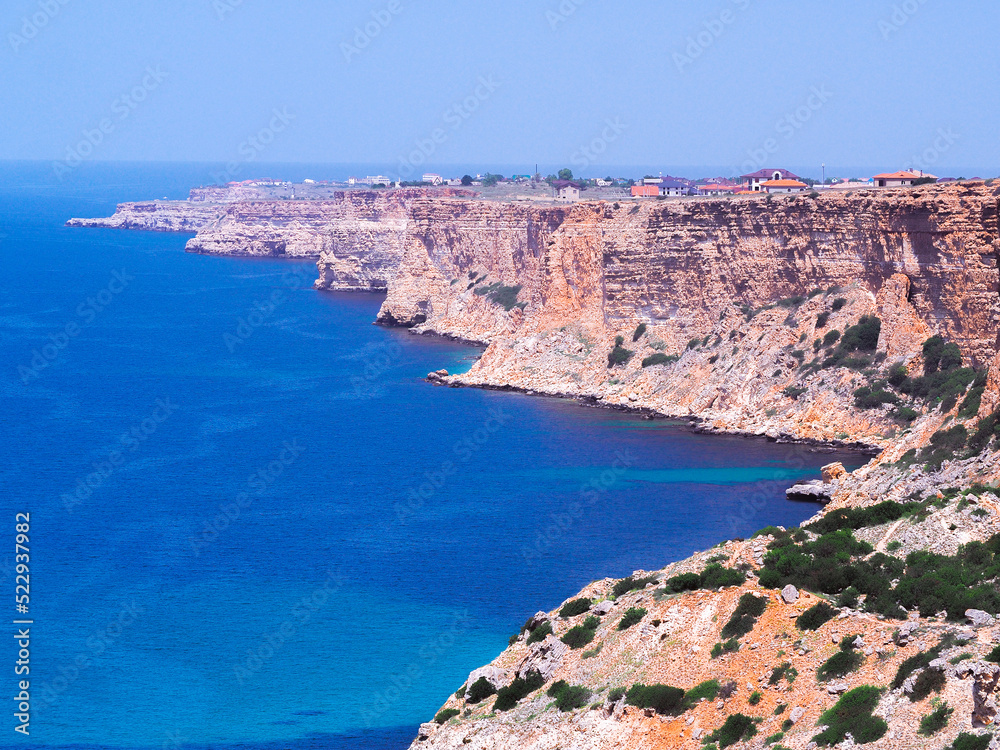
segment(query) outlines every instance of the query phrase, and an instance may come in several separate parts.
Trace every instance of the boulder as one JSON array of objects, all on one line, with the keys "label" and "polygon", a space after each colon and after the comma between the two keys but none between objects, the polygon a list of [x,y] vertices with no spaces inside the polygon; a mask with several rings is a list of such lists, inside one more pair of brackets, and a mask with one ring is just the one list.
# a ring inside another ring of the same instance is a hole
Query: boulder
[{"label": "boulder", "polygon": [[418,741],[426,741],[436,732],[439,726],[436,722],[428,722],[420,724],[417,737]]},{"label": "boulder", "polygon": [[786,497],[790,500],[802,500],[828,503],[832,498],[831,494],[832,490],[828,485],[818,481],[796,484],[786,490]]},{"label": "boulder", "polygon": [[604,600],[592,606],[591,613],[599,616],[603,616],[609,613],[615,606],[613,602],[609,600]]},{"label": "boulder", "polygon": [[977,628],[993,626],[996,622],[995,618],[985,611],[976,609],[966,609],[965,616],[968,620],[970,625]]},{"label": "boulder", "polygon": [[794,603],[798,600],[799,596],[798,590],[791,584],[787,584],[781,591],[781,596],[784,602],[788,604]]},{"label": "boulder", "polygon": [[791,711],[789,715],[789,720],[794,724],[801,720],[805,714],[807,710],[803,707],[794,707]]},{"label": "boulder", "polygon": [[841,462],[834,462],[821,467],[821,473],[824,483],[830,483],[847,474],[847,471]]},{"label": "boulder", "polygon": [[533,644],[529,651],[518,664],[515,671],[517,677],[525,678],[528,673],[535,671],[539,672],[546,681],[550,680],[567,652],[569,651],[569,647],[556,637],[550,634],[543,641]]},{"label": "boulder", "polygon": [[846,682],[840,681],[842,682],[834,682],[829,684],[826,689],[829,694],[834,695],[842,694],[848,690],[849,686]]}]

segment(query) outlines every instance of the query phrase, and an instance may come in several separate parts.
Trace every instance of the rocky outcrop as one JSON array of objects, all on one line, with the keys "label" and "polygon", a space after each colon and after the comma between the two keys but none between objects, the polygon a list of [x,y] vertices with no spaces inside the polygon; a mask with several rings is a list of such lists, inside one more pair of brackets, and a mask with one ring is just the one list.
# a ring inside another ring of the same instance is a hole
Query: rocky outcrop
[{"label": "rocky outcrop", "polygon": [[172,232],[186,232],[193,233],[217,220],[225,212],[225,207],[217,204],[207,203],[196,204],[185,201],[150,201],[146,202],[132,202],[119,204],[111,217],[101,218],[73,218],[66,221],[66,226],[75,227],[95,227]]}]

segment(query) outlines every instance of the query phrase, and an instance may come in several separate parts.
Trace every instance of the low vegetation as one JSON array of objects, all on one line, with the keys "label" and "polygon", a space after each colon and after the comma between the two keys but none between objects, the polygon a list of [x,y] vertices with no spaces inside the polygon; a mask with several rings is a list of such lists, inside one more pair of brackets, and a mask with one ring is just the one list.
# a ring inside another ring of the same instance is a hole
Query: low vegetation
[{"label": "low vegetation", "polygon": [[767,605],[767,600],[749,592],[742,595],[736,608],[729,620],[723,628],[720,634],[722,638],[738,638],[749,633],[765,610]]},{"label": "low vegetation", "polygon": [[728,747],[742,741],[748,740],[756,734],[757,730],[756,725],[759,720],[740,713],[735,713],[727,717],[724,724],[706,737],[705,742],[716,743],[720,749]]},{"label": "low vegetation", "polygon": [[642,708],[651,708],[660,714],[678,714],[683,711],[685,691],[682,689],[662,684],[646,685],[639,683],[634,683],[628,690],[625,696],[627,703]]},{"label": "low vegetation", "polygon": [[929,714],[922,716],[918,731],[922,736],[931,736],[944,728],[948,724],[950,717],[954,711],[946,702],[940,702]]},{"label": "low vegetation", "polygon": [[608,368],[626,364],[630,361],[635,352],[623,347],[624,338],[620,335],[615,338],[615,346],[608,355]]},{"label": "low vegetation", "polygon": [[691,591],[701,589],[715,589],[742,584],[745,580],[745,576],[742,572],[713,563],[708,565],[701,573],[686,573],[671,577],[664,582],[664,593],[679,593],[683,591]]},{"label": "low vegetation", "polygon": [[562,636],[561,640],[572,649],[578,649],[590,643],[593,639],[600,622],[599,618],[592,616],[588,616],[583,624],[572,627]]},{"label": "low vegetation", "polygon": [[472,704],[478,703],[484,699],[496,693],[496,689],[485,677],[481,677],[468,688],[466,702]]},{"label": "low vegetation", "polygon": [[493,706],[493,711],[506,711],[515,707],[520,700],[541,687],[545,681],[541,674],[535,670],[527,674],[525,678],[516,677],[511,684],[499,690]]},{"label": "low vegetation", "polygon": [[577,686],[571,685],[564,680],[560,680],[553,683],[546,692],[548,696],[556,699],[556,706],[560,712],[567,712],[584,706],[593,694],[590,690],[582,686]]},{"label": "low vegetation", "polygon": [[641,366],[644,368],[660,365],[667,365],[679,361],[679,356],[675,354],[667,355],[661,352],[658,352],[644,358],[641,362]]},{"label": "low vegetation", "polygon": [[647,327],[646,323],[640,323],[633,332],[632,339],[633,342],[637,342],[646,331]]},{"label": "low vegetation", "polygon": [[450,719],[460,714],[460,710],[455,708],[444,708],[435,715],[434,720],[439,725],[443,724]]},{"label": "low vegetation", "polygon": [[616,582],[612,589],[613,596],[617,598],[632,591],[645,588],[648,584],[657,582],[656,576],[652,576],[637,578],[633,576],[629,576]]},{"label": "low vegetation", "polygon": [[590,598],[583,597],[572,600],[563,605],[559,612],[559,616],[563,618],[569,618],[587,612],[590,608],[593,602]]},{"label": "low vegetation", "polygon": [[641,621],[643,617],[647,614],[647,610],[645,608],[637,607],[632,607],[627,610],[619,622],[617,628],[619,630],[625,630]]},{"label": "low vegetation", "polygon": [[553,629],[552,625],[548,620],[531,631],[527,639],[527,644],[531,644],[542,641],[549,635],[553,633]]},{"label": "low vegetation", "polygon": [[819,667],[817,671],[817,676],[820,681],[826,681],[832,678],[841,678],[852,672],[856,671],[863,664],[864,656],[859,652],[854,644],[857,636],[849,635],[842,639],[839,645],[839,650]]},{"label": "low vegetation", "polygon": [[871,714],[879,702],[881,691],[875,686],[860,686],[845,693],[834,706],[822,714],[818,723],[827,727],[812,739],[820,746],[830,746],[838,744],[843,741],[850,732],[856,744],[866,744],[879,739],[887,733],[888,725],[884,720]]}]

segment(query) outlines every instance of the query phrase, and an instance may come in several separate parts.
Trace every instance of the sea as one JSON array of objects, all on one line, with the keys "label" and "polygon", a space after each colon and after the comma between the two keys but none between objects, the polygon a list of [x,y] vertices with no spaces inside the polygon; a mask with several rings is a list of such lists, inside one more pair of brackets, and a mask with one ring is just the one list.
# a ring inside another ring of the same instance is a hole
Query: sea
[{"label": "sea", "polygon": [[[45,162],[0,162],[0,585],[5,612],[0,748],[403,749],[472,670],[494,659],[529,615],[556,607],[592,580],[652,569],[771,524],[795,525],[815,513],[818,506],[787,501],[783,490],[834,459],[858,467],[867,457],[745,438],[695,434],[685,425],[555,399],[484,390],[434,387],[423,379],[431,369],[467,370],[481,353],[475,346],[373,325],[383,294],[314,292],[315,264],[309,261],[212,257],[184,253],[185,234],[64,227],[69,217],[110,215],[119,201],[186,197],[189,187],[209,183],[219,164],[89,163],[60,178]],[[259,175],[292,180],[316,174],[308,165],[268,165]],[[21,680],[28,681],[28,735],[15,731]],[[24,612],[16,611],[18,563],[31,579]],[[28,629],[26,661],[16,635]]]}]

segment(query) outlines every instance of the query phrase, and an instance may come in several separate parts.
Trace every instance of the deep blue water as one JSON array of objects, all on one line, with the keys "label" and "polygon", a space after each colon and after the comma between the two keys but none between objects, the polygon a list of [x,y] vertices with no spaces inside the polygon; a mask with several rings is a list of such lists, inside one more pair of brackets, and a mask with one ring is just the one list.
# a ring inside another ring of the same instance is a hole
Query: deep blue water
[{"label": "deep blue water", "polygon": [[[816,508],[784,500],[783,489],[833,459],[857,466],[863,459],[744,439],[693,435],[682,426],[561,401],[479,390],[435,388],[421,379],[431,369],[469,367],[477,349],[372,325],[381,296],[314,293],[312,263],[185,255],[183,235],[63,228],[69,216],[110,215],[117,201],[182,195],[211,171],[203,165],[89,165],[64,183],[55,182],[46,164],[0,164],[0,392],[3,588],[12,592],[14,513],[31,513],[31,736],[15,735],[8,701],[0,733],[0,747],[101,747],[402,748],[473,668],[493,659],[528,614],[553,607],[593,579],[653,568],[766,524],[797,524]],[[12,638],[5,637],[2,693],[15,694]]]}]

